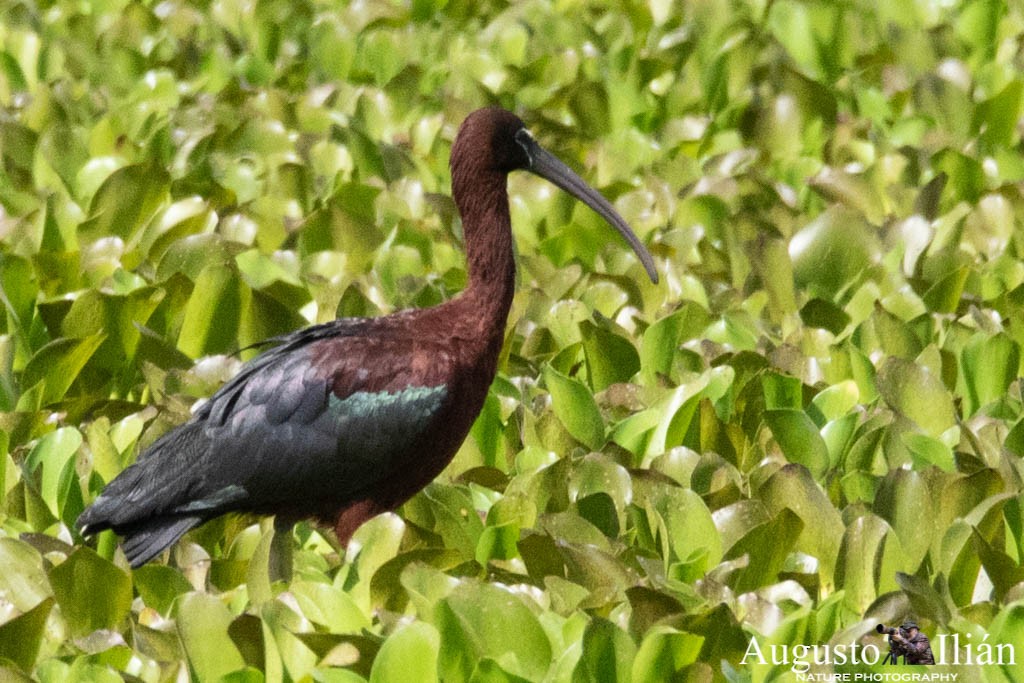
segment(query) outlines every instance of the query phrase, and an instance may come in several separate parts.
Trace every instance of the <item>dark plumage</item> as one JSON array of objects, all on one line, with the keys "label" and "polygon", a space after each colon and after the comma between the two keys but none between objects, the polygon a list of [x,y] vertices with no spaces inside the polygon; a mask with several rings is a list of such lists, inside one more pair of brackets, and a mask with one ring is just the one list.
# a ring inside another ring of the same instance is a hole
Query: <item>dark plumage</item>
[{"label": "dark plumage", "polygon": [[652,258],[611,206],[567,167],[537,145],[516,116],[495,107],[471,113],[460,129],[451,154],[453,196],[462,217],[470,278],[468,288],[457,298],[430,309],[409,310],[375,319],[342,319],[304,329],[276,340],[277,345],[249,362],[184,424],[164,435],[111,483],[77,521],[84,535],[110,528],[125,538],[123,549],[133,567],[145,563],[202,522],[230,511],[277,515],[278,527],[309,516],[334,526],[343,545],[360,524],[376,514],[396,508],[433,479],[451,460],[480,410],[495,372],[514,289],[515,268],[506,184],[506,173],[521,168],[545,177],[594,208],[627,238],[656,282]]}]

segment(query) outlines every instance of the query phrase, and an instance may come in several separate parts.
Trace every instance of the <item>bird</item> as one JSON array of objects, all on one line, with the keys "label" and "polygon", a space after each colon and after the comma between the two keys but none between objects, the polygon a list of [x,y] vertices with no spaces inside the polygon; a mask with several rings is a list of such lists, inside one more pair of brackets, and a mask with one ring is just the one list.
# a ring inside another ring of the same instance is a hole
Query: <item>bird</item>
[{"label": "bird", "polygon": [[506,178],[511,171],[524,170],[544,178],[592,208],[622,235],[636,253],[652,283],[659,280],[651,254],[611,204],[554,155],[539,145],[517,115],[494,106],[475,110],[464,119],[452,145],[450,163],[452,195],[461,218],[469,281],[461,293],[439,305],[376,317],[336,319],[272,339],[272,346],[247,362],[184,422],[156,439],[133,463],[111,480],[75,522],[84,538],[108,529],[123,537],[122,549],[131,568],[143,566],[203,522],[228,513],[275,515],[274,529],[284,530],[307,518],[333,528],[343,549],[361,524],[380,513],[393,511],[436,478],[452,459],[478,416],[495,375],[515,286],[516,266]]}]

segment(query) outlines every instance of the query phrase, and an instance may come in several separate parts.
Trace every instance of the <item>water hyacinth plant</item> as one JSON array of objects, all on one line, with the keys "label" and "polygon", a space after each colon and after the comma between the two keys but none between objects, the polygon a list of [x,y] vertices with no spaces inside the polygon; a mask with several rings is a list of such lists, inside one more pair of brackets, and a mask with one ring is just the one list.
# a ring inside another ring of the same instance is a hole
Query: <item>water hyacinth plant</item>
[{"label": "water hyacinth plant", "polygon": [[[883,646],[874,626],[913,616],[935,643],[1024,643],[1021,345],[1024,340],[1022,209],[1020,8],[982,0],[889,3],[717,0],[674,2],[388,0],[40,3],[0,0],[0,641],[0,670],[11,680],[454,681],[794,681],[793,664],[743,660],[750,646]],[[270,522],[228,516],[189,533],[166,558],[131,571],[111,534],[86,542],[73,524],[108,482],[256,354],[261,340],[340,316],[374,316],[449,300],[466,287],[467,274],[447,163],[457,126],[467,113],[490,103],[518,112],[536,137],[610,199],[654,255],[662,283],[653,285],[597,214],[524,174],[509,184],[519,279],[497,373],[469,439],[441,477],[397,511],[364,524],[343,554],[329,531],[305,522],[278,544]],[[952,665],[962,681],[1024,681],[1024,651],[1013,662]],[[850,661],[813,667],[814,672],[872,673],[881,665]]]}]

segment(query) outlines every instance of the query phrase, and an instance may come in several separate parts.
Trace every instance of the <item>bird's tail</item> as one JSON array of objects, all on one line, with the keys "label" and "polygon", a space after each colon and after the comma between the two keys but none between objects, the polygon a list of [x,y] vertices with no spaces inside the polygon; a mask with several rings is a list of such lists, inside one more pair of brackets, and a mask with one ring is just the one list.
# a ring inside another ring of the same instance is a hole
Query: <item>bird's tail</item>
[{"label": "bird's tail", "polygon": [[90,536],[104,530],[111,529],[123,537],[122,548],[132,568],[138,568],[172,545],[188,531],[204,522],[206,517],[195,515],[173,515],[152,517],[123,524],[111,524],[109,520],[100,517],[104,506],[94,506],[85,510],[76,522],[83,535]]},{"label": "bird's tail", "polygon": [[83,535],[90,536],[107,529],[125,537],[123,549],[132,567],[140,566],[171,545],[190,529],[200,524],[211,516],[209,510],[178,510],[194,482],[190,475],[190,463],[199,446],[201,431],[197,426],[187,425],[158,439],[138,461],[121,472],[79,517],[76,523]]},{"label": "bird's tail", "polygon": [[138,568],[173,544],[188,531],[204,521],[203,517],[193,516],[181,516],[183,517],[154,518],[120,531],[124,538],[122,548],[132,568]]}]

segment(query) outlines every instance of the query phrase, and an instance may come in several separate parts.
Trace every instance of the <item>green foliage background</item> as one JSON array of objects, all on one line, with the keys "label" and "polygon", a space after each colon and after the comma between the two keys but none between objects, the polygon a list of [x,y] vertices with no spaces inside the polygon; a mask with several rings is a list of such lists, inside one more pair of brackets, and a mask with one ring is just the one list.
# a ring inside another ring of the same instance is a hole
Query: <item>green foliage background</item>
[{"label": "green foliage background", "polygon": [[[0,0],[0,293],[0,676],[13,680],[373,681],[794,680],[788,666],[738,665],[751,635],[769,644],[876,643],[873,625],[915,615],[928,634],[1024,644],[1024,411],[1020,384],[1024,313],[1021,7],[987,0],[887,2],[527,0],[523,2],[270,0],[38,2]],[[164,561],[130,572],[109,533],[86,545],[72,526],[80,511],[114,475],[234,370],[236,349],[312,322],[433,304],[455,295],[467,281],[446,166],[452,138],[465,113],[490,102],[517,110],[539,138],[610,197],[656,255],[663,284],[650,285],[633,255],[596,216],[530,176],[510,179],[521,276],[499,377],[469,440],[445,475],[399,511],[365,524],[343,557],[325,532],[305,524],[276,545],[267,521],[221,519],[188,536]],[[1024,681],[1019,665],[959,668],[960,680]]]}]

